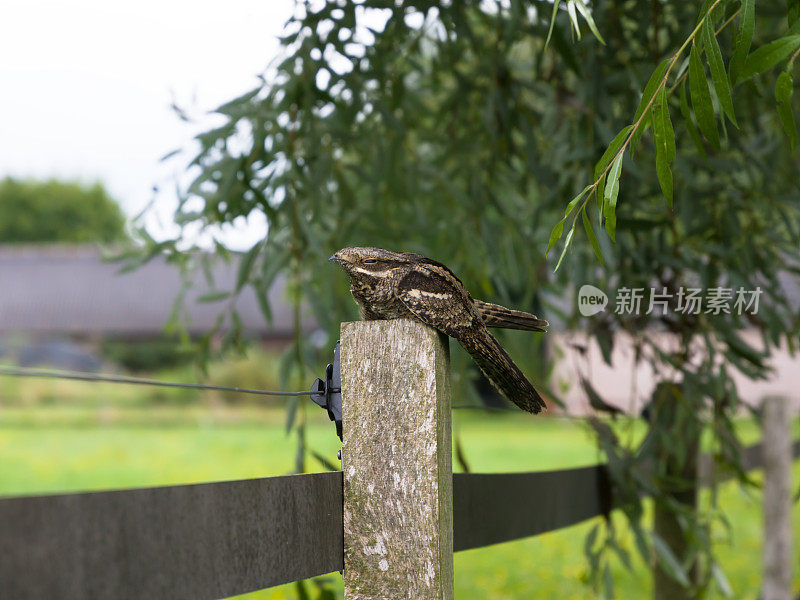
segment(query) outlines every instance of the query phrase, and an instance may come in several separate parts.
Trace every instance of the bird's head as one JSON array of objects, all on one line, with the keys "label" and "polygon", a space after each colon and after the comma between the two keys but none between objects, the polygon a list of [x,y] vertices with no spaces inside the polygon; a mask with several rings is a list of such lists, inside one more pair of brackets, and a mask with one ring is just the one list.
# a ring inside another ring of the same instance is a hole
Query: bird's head
[{"label": "bird's head", "polygon": [[376,279],[385,277],[395,268],[399,267],[408,262],[404,254],[375,247],[348,247],[340,250],[332,255],[328,260],[337,264],[353,279]]}]

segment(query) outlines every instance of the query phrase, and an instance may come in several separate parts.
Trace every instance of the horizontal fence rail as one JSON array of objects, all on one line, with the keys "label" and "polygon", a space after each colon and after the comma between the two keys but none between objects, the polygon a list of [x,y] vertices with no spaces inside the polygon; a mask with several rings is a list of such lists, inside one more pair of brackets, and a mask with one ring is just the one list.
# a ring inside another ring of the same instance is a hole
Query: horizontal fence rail
[{"label": "horizontal fence rail", "polygon": [[[222,598],[343,569],[342,472],[335,472],[226,482],[104,492],[0,499],[0,595],[21,600],[29,598],[202,599]],[[611,507],[611,488],[603,465],[549,472],[454,475],[454,550],[459,551],[527,537],[573,525],[607,512]],[[761,466],[761,444],[742,449],[746,471]],[[707,485],[711,478],[711,457],[703,456],[700,465],[700,481]],[[793,457],[800,455],[800,440],[793,442]]]},{"label": "horizontal fence rail", "polygon": [[562,528],[604,513],[610,509],[611,491],[605,468],[601,465],[588,467],[546,472],[495,474],[454,474],[454,551],[460,551],[531,536]]},{"label": "horizontal fence rail", "polygon": [[117,491],[0,499],[0,597],[9,599],[56,598],[63,600],[92,598],[137,599],[217,599],[339,570],[343,562],[342,472],[321,473],[215,483]]}]

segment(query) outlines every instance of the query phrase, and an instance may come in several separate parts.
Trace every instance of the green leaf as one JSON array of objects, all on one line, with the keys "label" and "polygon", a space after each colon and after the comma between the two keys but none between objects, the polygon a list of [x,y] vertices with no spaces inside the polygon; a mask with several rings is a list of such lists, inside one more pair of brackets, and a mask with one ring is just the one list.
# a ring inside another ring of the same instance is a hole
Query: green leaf
[{"label": "green leaf", "polygon": [[606,563],[604,567],[603,575],[604,589],[605,593],[605,597],[610,599],[614,598],[614,594],[613,577],[608,563]]},{"label": "green leaf", "polygon": [[[800,17],[799,19],[794,20],[790,26],[786,33],[787,36],[792,35],[800,35]],[[800,5],[800,0],[792,0],[797,1]]]},{"label": "green leaf", "polygon": [[273,315],[272,310],[265,287],[260,280],[259,284],[253,286],[258,305],[265,320],[269,323],[273,323]]},{"label": "green leaf", "polygon": [[663,60],[656,68],[652,74],[645,87],[644,91],[633,120],[634,124],[641,116],[645,107],[655,93],[664,76],[669,62],[668,60]]},{"label": "green leaf", "polygon": [[793,35],[780,38],[756,50],[748,56],[738,80],[744,80],[771,69],[783,60],[789,57],[800,45],[800,35]]},{"label": "green leaf", "polygon": [[575,6],[575,0],[567,0],[567,9],[572,25],[573,29],[579,41],[581,38],[581,34]]},{"label": "green leaf", "polygon": [[720,591],[725,597],[732,597],[734,593],[730,583],[718,563],[714,563],[711,568],[711,572]]},{"label": "green leaf", "polygon": [[545,42],[544,49],[545,51],[547,48],[550,40],[554,29],[557,15],[560,4],[560,0],[554,0],[553,5],[553,9],[549,28],[547,37]]},{"label": "green leaf", "polygon": [[778,114],[782,127],[789,138],[792,150],[798,145],[798,136],[792,108],[790,101],[778,104],[777,109]]},{"label": "green leaf", "polygon": [[606,181],[606,177],[604,174],[600,179],[596,188],[595,193],[597,205],[598,210],[602,217],[602,209],[604,197],[604,193]]},{"label": "green leaf", "polygon": [[714,111],[706,77],[697,48],[693,44],[690,55],[689,80],[692,104],[699,129],[706,138],[715,148],[719,148],[720,143]]},{"label": "green leaf", "polygon": [[214,291],[202,295],[198,297],[196,301],[199,303],[211,303],[220,301],[226,299],[230,297],[231,293],[227,291]]},{"label": "green leaf", "polygon": [[563,232],[563,228],[566,216],[559,221],[551,232],[548,244],[545,255],[545,257],[558,241],[560,239]]},{"label": "green leaf", "polygon": [[288,402],[287,411],[287,416],[285,426],[285,432],[288,433],[291,431],[295,421],[298,408],[300,403],[299,401],[299,397],[291,397]]},{"label": "green leaf", "polygon": [[738,73],[745,63],[749,52],[753,36],[755,23],[754,6],[755,0],[742,0],[742,14],[734,44],[734,51],[729,66],[730,77],[731,83],[735,85],[739,80]]},{"label": "green leaf", "polygon": [[791,72],[784,71],[779,74],[776,83],[775,94],[776,100],[780,103],[788,101],[793,93],[793,80]]},{"label": "green leaf", "polygon": [[627,138],[633,128],[633,125],[629,125],[624,128],[615,136],[602,156],[595,166],[594,173],[594,180],[596,181],[612,159]]},{"label": "green leaf", "polygon": [[662,88],[658,95],[652,113],[654,137],[656,152],[656,168],[660,186],[670,208],[673,202],[673,182],[671,170],[669,166],[675,159],[676,153],[674,133],[669,114],[669,110],[665,90]]},{"label": "green leaf", "polygon": [[664,158],[662,154],[657,154],[656,161],[656,167],[658,179],[663,193],[669,207],[673,208],[673,179],[671,170],[669,165]]},{"label": "green leaf", "polygon": [[576,220],[574,220],[571,228],[567,235],[565,242],[564,247],[553,272],[557,271],[572,241],[575,229],[575,224]]},{"label": "green leaf", "polygon": [[595,253],[600,263],[604,265],[604,262],[601,250],[600,250],[598,242],[588,217],[584,208],[581,214],[585,231]]},{"label": "green leaf", "polygon": [[595,524],[589,533],[584,540],[584,554],[587,556],[593,554],[593,548],[597,538],[599,532],[600,524]]},{"label": "green leaf", "polygon": [[662,88],[658,95],[652,114],[654,135],[657,152],[662,153],[667,163],[673,163],[676,157],[676,151],[674,130],[671,122],[666,91]]},{"label": "green leaf", "polygon": [[738,127],[735,116],[729,79],[726,72],[718,42],[714,32],[713,26],[710,18],[706,18],[703,27],[703,37],[706,50],[706,55],[710,70],[713,84],[719,101],[722,108],[730,121]]},{"label": "green leaf", "polygon": [[658,535],[654,532],[651,532],[651,537],[653,542],[653,546],[660,563],[665,572],[682,585],[686,587],[690,585],[689,581],[681,565],[676,557],[665,541]]},{"label": "green leaf", "polygon": [[332,461],[328,460],[325,456],[318,452],[311,449],[311,454],[326,470],[331,471],[340,471],[340,466],[335,465]]},{"label": "green leaf", "polygon": [[[642,116],[646,107],[659,87],[666,72],[669,62],[668,60],[664,60],[655,69],[646,85],[641,99],[633,119],[633,123],[636,124]],[[631,155],[635,152],[645,128],[646,119],[642,119],[641,122],[632,136],[630,145]]]},{"label": "green leaf", "polygon": [[263,246],[263,242],[259,241],[241,258],[237,274],[236,292],[240,291],[248,281],[253,265]]},{"label": "green leaf", "polygon": [[619,179],[621,172],[621,167],[623,154],[619,154],[613,163],[607,177],[607,182],[604,194],[605,197],[614,208],[616,206],[619,189]]},{"label": "green leaf", "polygon": [[619,188],[619,180],[623,155],[619,154],[612,164],[607,176],[607,182],[604,193],[604,199],[603,212],[605,216],[605,221],[606,229],[612,241],[615,242],[616,219],[616,207]]},{"label": "green leaf", "polygon": [[631,528],[634,534],[634,540],[641,557],[645,564],[650,564],[651,560],[651,552],[643,531],[640,524],[634,523]]},{"label": "green leaf", "polygon": [[603,212],[605,220],[605,228],[611,240],[615,243],[616,216],[615,211],[615,205],[612,205],[608,198],[604,198]]},{"label": "green leaf", "polygon": [[710,7],[714,2],[714,0],[705,0],[701,6],[700,10],[698,14],[698,18],[697,22],[699,23],[701,19],[705,19],[705,21],[711,20],[712,16],[707,14]]},{"label": "green leaf", "polygon": [[564,222],[587,192],[592,186],[591,184],[585,187],[578,195],[573,198],[567,206],[564,216],[556,225],[552,231],[549,240],[547,249],[545,255],[547,255],[561,237],[563,230]]},{"label": "green leaf", "polygon": [[688,84],[684,83],[681,87],[680,96],[680,109],[682,117],[688,132],[699,153],[702,157],[706,158],[706,154],[698,131],[695,124],[689,108],[686,90]]},{"label": "green leaf", "polygon": [[565,218],[571,214],[575,207],[584,196],[588,190],[592,187],[592,184],[588,184],[576,197],[574,197],[567,206],[565,211],[564,218]]},{"label": "green leaf", "polygon": [[574,0],[574,3],[578,10],[584,18],[591,31],[600,42],[605,46],[605,42],[600,33],[596,25],[590,10],[586,6],[583,2],[583,0]]}]

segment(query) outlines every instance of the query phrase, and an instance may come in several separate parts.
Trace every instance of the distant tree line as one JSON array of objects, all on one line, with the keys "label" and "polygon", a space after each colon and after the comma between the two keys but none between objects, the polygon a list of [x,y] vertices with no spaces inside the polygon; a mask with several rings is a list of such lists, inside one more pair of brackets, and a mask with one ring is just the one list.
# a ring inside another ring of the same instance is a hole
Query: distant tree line
[{"label": "distant tree line", "polygon": [[8,177],[0,181],[0,243],[32,243],[55,242],[77,243],[121,241],[126,238],[125,227],[125,218],[118,204],[100,183],[85,184],[78,182],[69,182],[52,179],[44,181],[15,179]]}]

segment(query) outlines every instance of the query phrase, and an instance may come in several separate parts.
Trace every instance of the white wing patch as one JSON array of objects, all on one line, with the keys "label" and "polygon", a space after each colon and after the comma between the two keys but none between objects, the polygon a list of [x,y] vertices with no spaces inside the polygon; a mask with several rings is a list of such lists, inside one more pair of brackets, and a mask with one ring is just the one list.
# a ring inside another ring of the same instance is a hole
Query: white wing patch
[{"label": "white wing patch", "polygon": [[418,289],[412,289],[407,292],[408,296],[419,299],[423,296],[428,297],[440,299],[444,300],[452,297],[451,293],[440,293],[425,291]]},{"label": "white wing patch", "polygon": [[353,270],[360,273],[375,277],[386,277],[391,271],[391,269],[380,271],[370,271],[356,266]]}]

